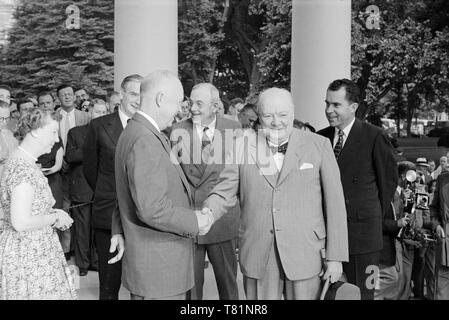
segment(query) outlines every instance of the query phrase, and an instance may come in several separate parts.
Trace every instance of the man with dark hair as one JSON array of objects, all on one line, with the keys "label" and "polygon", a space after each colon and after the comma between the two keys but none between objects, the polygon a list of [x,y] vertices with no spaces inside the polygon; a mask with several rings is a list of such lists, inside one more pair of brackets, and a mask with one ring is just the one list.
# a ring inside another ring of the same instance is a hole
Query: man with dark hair
[{"label": "man with dark hair", "polygon": [[75,93],[75,100],[76,106],[81,106],[82,102],[87,100],[90,99],[90,96],[84,88],[79,88],[81,89],[77,89],[74,93]]},{"label": "man with dark hair", "polygon": [[108,96],[107,101],[109,112],[110,113],[116,112],[120,106],[121,101],[121,97],[120,93],[116,91],[112,91]]},{"label": "man with dark hair", "polygon": [[344,271],[349,282],[359,286],[362,299],[374,299],[375,278],[378,274],[379,258],[382,247],[382,218],[389,207],[397,185],[397,169],[392,147],[388,139],[381,129],[356,119],[355,114],[360,102],[360,90],[353,81],[346,79],[332,81],[327,90],[325,112],[330,126],[318,132],[320,134],[330,139],[340,170],[345,199],[348,221],[349,251],[349,262],[343,264]]},{"label": "man with dark hair", "polygon": [[43,91],[38,94],[38,104],[39,108],[47,110],[55,111],[55,102],[53,96],[50,91]]},{"label": "man with dark hair", "polygon": [[238,115],[238,118],[241,125],[243,129],[251,129],[255,130],[256,128],[255,127],[258,120],[258,115],[256,110],[257,108],[255,105],[251,104],[246,104],[243,108]]},{"label": "man with dark hair", "polygon": [[5,102],[9,105],[11,102],[11,89],[10,87],[6,85],[1,85],[0,83],[0,100]]},{"label": "man with dark hair", "polygon": [[25,98],[20,100],[17,102],[17,108],[20,114],[20,116],[22,116],[27,112],[35,108],[33,103],[29,98]]},{"label": "man with dark hair", "polygon": [[140,85],[142,77],[138,75],[127,76],[122,82],[121,87],[122,100],[118,111],[98,118],[91,121],[83,148],[83,169],[85,177],[93,192],[92,219],[92,226],[94,230],[94,238],[98,253],[98,259],[100,290],[100,300],[117,300],[121,282],[121,263],[107,264],[113,253],[109,253],[111,234],[112,213],[117,204],[114,159],[117,142],[128,121],[139,108],[140,98]]}]

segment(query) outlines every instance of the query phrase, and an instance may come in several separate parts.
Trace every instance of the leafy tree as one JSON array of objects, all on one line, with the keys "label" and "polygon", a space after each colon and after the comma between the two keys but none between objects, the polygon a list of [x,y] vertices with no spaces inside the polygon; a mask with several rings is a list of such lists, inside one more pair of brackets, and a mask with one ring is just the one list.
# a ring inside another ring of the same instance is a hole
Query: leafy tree
[{"label": "leafy tree", "polygon": [[[55,1],[19,0],[14,16],[17,21],[10,32],[10,41],[6,54],[6,59],[0,67],[0,81],[11,85],[15,94],[19,93],[30,94],[46,88],[55,88],[59,83],[64,82],[70,83],[75,86],[81,86],[86,88],[96,95],[102,95],[113,88],[113,67],[114,13],[113,2],[108,0],[61,0]],[[67,17],[66,8],[74,3],[80,10],[80,29],[66,29],[66,23]]]}]

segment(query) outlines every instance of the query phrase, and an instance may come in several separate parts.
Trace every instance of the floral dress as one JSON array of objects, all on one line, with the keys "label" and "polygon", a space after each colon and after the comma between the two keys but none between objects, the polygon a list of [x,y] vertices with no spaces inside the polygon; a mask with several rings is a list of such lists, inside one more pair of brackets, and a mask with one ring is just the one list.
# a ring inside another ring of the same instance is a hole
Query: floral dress
[{"label": "floral dress", "polygon": [[56,231],[50,225],[37,229],[19,232],[14,229],[11,223],[10,209],[11,205],[11,190],[22,183],[27,182],[35,189],[32,204],[32,215],[36,216],[50,214],[55,201],[50,190],[47,180],[38,167],[17,156],[12,155],[5,163],[0,182],[0,200],[4,213],[4,222],[0,231],[0,300],[10,300],[14,299],[27,300],[62,300],[77,299],[73,279],[64,256]]}]

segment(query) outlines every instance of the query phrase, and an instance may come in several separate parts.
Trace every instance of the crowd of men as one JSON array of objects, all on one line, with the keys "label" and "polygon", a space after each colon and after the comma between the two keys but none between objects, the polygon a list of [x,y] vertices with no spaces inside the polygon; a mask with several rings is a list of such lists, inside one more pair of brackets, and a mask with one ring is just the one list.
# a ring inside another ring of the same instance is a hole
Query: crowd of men
[{"label": "crowd of men", "polygon": [[[446,218],[442,209],[447,196],[439,181],[449,175],[446,156],[442,158],[438,169],[432,170],[427,160],[418,159],[415,167],[396,162],[393,148],[382,130],[354,117],[360,102],[360,91],[353,81],[345,79],[334,80],[323,94],[323,109],[330,126],[317,132],[308,124],[294,119],[294,105],[290,91],[272,87],[260,92],[256,104],[245,104],[239,97],[224,105],[217,87],[209,83],[195,84],[187,99],[177,76],[167,71],[156,71],[145,77],[135,74],[123,79],[119,92],[113,92],[104,100],[90,97],[87,89],[66,85],[17,100],[11,100],[11,88],[0,84],[0,122],[2,133],[13,129],[17,118],[34,108],[54,110],[60,114],[60,142],[45,159],[39,159],[59,208],[69,211],[75,221],[71,230],[58,233],[67,259],[73,254],[81,277],[91,270],[99,270],[99,299],[116,300],[122,284],[131,292],[131,299],[202,299],[206,254],[213,269],[220,299],[239,299],[237,279],[238,264],[243,275],[246,299],[319,299],[324,279],[334,283],[344,280],[359,287],[361,299],[409,299],[424,296],[425,255],[421,247],[399,242],[398,235],[410,222],[410,216],[404,213],[408,170],[417,170],[420,184],[424,184],[434,200],[427,211],[429,219],[420,226],[429,228],[443,238]],[[437,274],[447,272],[444,257],[426,273],[427,295],[436,298],[436,292],[447,290],[445,281]],[[428,249],[427,260],[434,262],[440,251]]]}]

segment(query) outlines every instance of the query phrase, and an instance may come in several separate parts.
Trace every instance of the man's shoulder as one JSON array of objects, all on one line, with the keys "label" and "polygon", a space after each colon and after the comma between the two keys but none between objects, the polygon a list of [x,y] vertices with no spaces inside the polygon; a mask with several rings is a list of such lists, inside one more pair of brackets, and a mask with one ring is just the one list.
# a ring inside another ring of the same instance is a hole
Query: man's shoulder
[{"label": "man's shoulder", "polygon": [[116,119],[117,116],[116,113],[111,113],[113,114],[108,114],[97,118],[90,121],[93,126],[97,126],[105,124],[110,122],[115,119]]},{"label": "man's shoulder", "polygon": [[316,134],[327,137],[328,135],[329,137],[332,132],[333,132],[334,128],[330,126],[326,127],[316,132]]},{"label": "man's shoulder", "polygon": [[85,125],[76,126],[70,129],[68,133],[69,134],[81,134],[88,131],[89,124],[85,124]]}]

